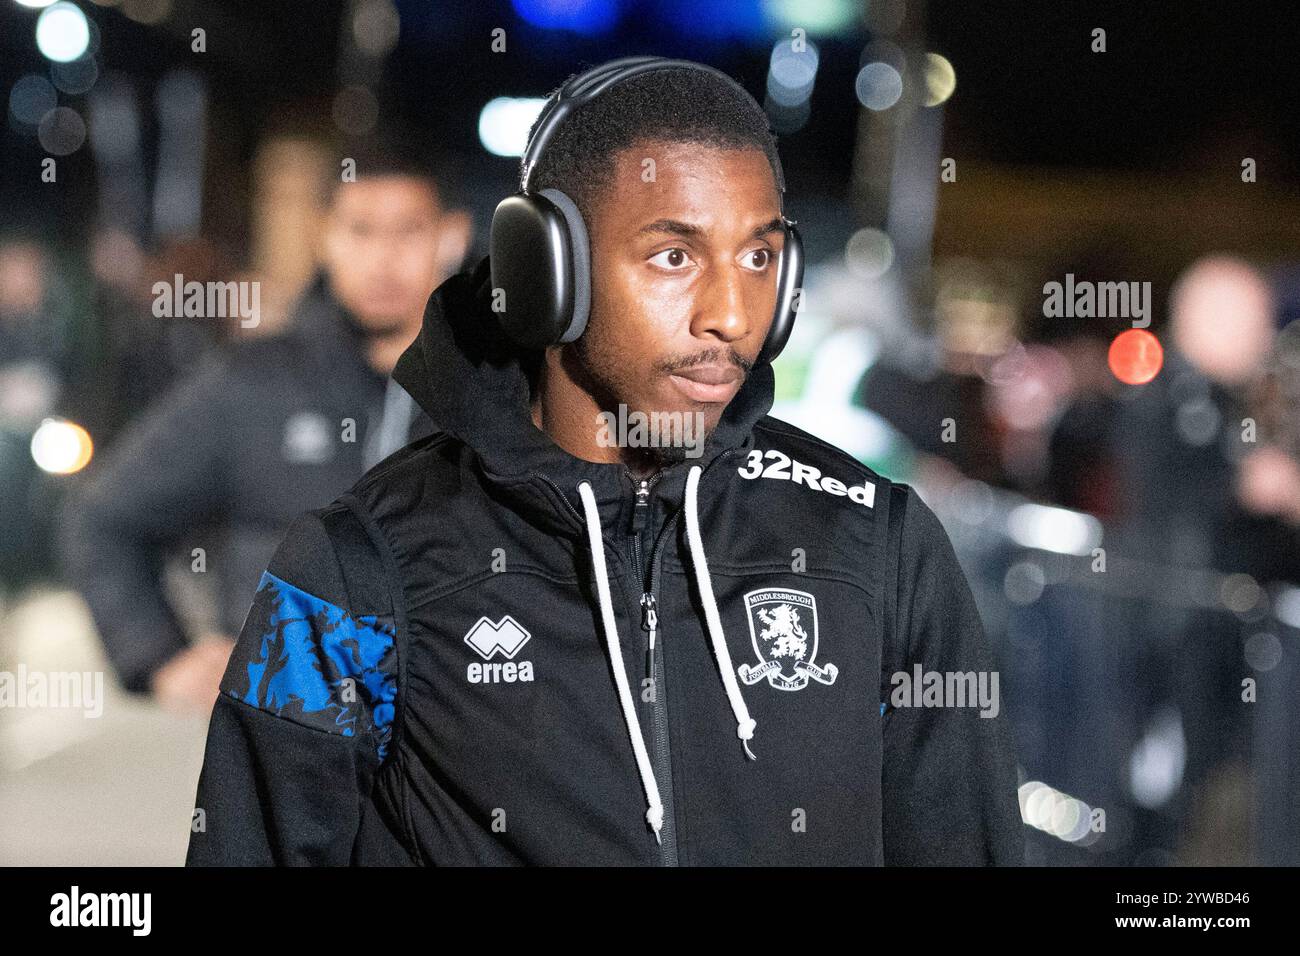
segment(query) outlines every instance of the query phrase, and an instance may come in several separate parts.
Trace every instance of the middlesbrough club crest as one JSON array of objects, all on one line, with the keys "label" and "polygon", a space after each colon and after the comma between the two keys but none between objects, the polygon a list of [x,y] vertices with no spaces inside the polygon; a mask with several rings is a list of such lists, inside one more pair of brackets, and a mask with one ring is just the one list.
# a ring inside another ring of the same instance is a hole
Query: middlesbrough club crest
[{"label": "middlesbrough club crest", "polygon": [[750,592],[744,596],[753,647],[760,661],[755,667],[745,663],[738,668],[738,675],[745,684],[751,685],[766,677],[770,685],[780,690],[793,691],[806,687],[810,678],[827,685],[835,681],[838,671],[834,663],[820,667],[814,663],[818,646],[818,627],[815,598],[807,592],[782,589],[768,589]]}]

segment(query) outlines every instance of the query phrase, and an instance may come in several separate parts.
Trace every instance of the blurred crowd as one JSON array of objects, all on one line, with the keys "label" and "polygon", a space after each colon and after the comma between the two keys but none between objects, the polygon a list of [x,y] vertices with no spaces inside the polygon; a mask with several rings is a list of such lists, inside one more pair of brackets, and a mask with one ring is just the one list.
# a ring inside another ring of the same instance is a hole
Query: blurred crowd
[{"label": "blurred crowd", "polygon": [[[83,593],[118,679],[129,692],[149,693],[177,712],[207,713],[258,578],[289,522],[301,511],[326,504],[381,459],[434,427],[388,374],[419,328],[425,302],[436,285],[462,265],[472,236],[469,215],[453,204],[451,178],[399,135],[336,145],[341,162],[327,155],[328,145],[292,141],[268,143],[260,212],[275,257],[249,272],[200,236],[147,244],[123,230],[101,230],[65,261],[35,239],[13,238],[0,246],[0,426],[5,433],[3,586],[12,593],[31,583],[62,579]],[[228,291],[230,302],[256,303],[256,311],[212,307]],[[344,164],[359,176],[335,172]]]},{"label": "blurred crowd", "polygon": [[[1190,261],[1158,298],[1167,304],[1150,326],[1164,347],[1161,360],[1134,382],[1131,358],[1118,348],[1127,320],[1044,316],[1045,284],[1014,275],[1003,264],[956,262],[939,266],[931,335],[884,353],[863,378],[856,397],[905,436],[915,455],[915,480],[935,499],[974,486],[1004,489],[1032,501],[1088,514],[1099,520],[1101,549],[1077,552],[1082,574],[1053,576],[1011,547],[970,556],[973,580],[993,579],[981,603],[1020,699],[1021,757],[1037,770],[1109,804],[1124,829],[1111,862],[1295,863],[1297,842],[1292,776],[1263,754],[1294,752],[1298,737],[1290,704],[1254,708],[1254,680],[1269,679],[1268,697],[1293,702],[1298,688],[1287,661],[1299,620],[1275,609],[1293,604],[1300,571],[1300,325],[1286,321],[1285,274],[1225,252]],[[1142,274],[1142,264],[1069,258],[1045,278],[1102,281]],[[1028,598],[1013,593],[1016,574],[1037,575]],[[1269,845],[1268,827],[1284,838]]]},{"label": "blurred crowd", "polygon": [[[907,440],[932,486],[969,478],[1020,493],[1033,500],[1086,512],[1102,519],[1130,558],[1175,566],[1210,567],[1300,585],[1296,536],[1300,515],[1300,326],[1285,325],[1280,292],[1262,267],[1226,252],[1191,261],[1166,292],[1167,312],[1150,327],[1163,344],[1163,363],[1150,382],[1126,383],[1122,355],[1111,356],[1112,341],[1129,326],[1124,319],[1044,317],[1042,284],[1008,276],[1002,264],[940,263],[930,334],[885,350],[861,380],[855,401],[882,416]],[[1080,281],[1105,281],[1142,272],[1141,264],[1095,270],[1067,261],[1046,282],[1070,272]]]}]

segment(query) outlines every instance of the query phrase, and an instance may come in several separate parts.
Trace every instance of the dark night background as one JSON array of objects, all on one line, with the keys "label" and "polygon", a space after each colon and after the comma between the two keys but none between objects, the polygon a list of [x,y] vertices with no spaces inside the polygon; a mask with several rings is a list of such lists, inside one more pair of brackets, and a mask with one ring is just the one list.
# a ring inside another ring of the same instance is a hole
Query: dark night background
[{"label": "dark night background", "polygon": [[[945,155],[1000,164],[1145,171],[1187,170],[1216,162],[1224,149],[1258,159],[1261,179],[1294,181],[1300,162],[1300,71],[1294,67],[1296,29],[1287,4],[1157,3],[986,3],[934,0],[923,9],[925,47],[945,54],[957,68],[957,91],[946,108]],[[543,29],[521,22],[508,3],[438,4],[401,0],[402,35],[384,74],[384,115],[436,130],[441,144],[480,158],[475,125],[482,103],[497,95],[541,95],[581,66],[626,54],[648,52],[700,58],[730,71],[756,92],[762,89],[771,39],[759,24],[747,29],[728,28],[729,9],[747,23],[755,3],[629,2],[615,23],[597,36]],[[126,72],[144,89],[172,67],[203,71],[210,83],[216,158],[245,162],[269,124],[302,122],[302,114],[328,113],[343,5],[335,0],[180,4],[168,24],[148,27],[88,3],[86,13],[99,25],[102,67]],[[851,164],[856,103],[850,92],[863,45],[872,35],[859,24],[850,35],[816,39],[822,57],[808,125],[781,141],[796,189],[843,193]],[[43,190],[35,175],[42,152],[34,140],[8,128],[4,134],[4,169],[0,195],[6,224],[23,223],[73,238],[86,225],[90,164],[85,150],[69,158],[63,188]],[[30,38],[31,12],[8,2],[0,5],[0,82],[6,89],[21,75],[44,66]],[[506,189],[513,171],[509,159],[475,159],[475,169]],[[208,52],[192,55],[183,21],[207,29]],[[507,53],[490,52],[490,31],[498,25],[508,29]],[[1106,28],[1108,53],[1090,53],[1090,30]],[[211,223],[221,233],[231,224]]]}]

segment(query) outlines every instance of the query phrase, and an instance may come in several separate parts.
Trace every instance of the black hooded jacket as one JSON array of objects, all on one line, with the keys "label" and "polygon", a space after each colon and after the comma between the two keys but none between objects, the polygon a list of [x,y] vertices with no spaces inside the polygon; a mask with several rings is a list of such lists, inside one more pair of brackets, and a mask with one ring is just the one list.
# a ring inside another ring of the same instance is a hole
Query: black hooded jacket
[{"label": "black hooded jacket", "polygon": [[212,715],[188,864],[1009,864],[1022,862],[1023,840],[1005,715],[981,717],[976,709],[890,705],[896,671],[989,672],[994,666],[969,589],[941,525],[910,488],[884,479],[836,448],[768,416],[774,381],[769,367],[754,369],[698,457],[668,468],[643,493],[622,466],[581,461],[563,452],[530,421],[528,374],[483,304],[486,263],[445,283],[430,300],[421,337],[403,357],[395,376],[446,432],[413,443],[372,470],[345,496],[296,520],[264,575]]},{"label": "black hooded jacket", "polygon": [[363,334],[318,276],[299,300],[286,331],[235,343],[208,357],[117,439],[100,461],[93,463],[64,516],[61,538],[69,579],[85,596],[110,659],[127,690],[145,691],[155,670],[187,646],[186,628],[164,588],[163,559],[174,550],[183,553],[189,566],[215,581],[216,627],[233,636],[244,621],[252,591],[286,529],[304,508],[328,504],[383,456],[375,450],[381,432],[393,431],[390,449],[432,433],[434,424],[409,402],[391,402],[387,378],[365,363]]}]

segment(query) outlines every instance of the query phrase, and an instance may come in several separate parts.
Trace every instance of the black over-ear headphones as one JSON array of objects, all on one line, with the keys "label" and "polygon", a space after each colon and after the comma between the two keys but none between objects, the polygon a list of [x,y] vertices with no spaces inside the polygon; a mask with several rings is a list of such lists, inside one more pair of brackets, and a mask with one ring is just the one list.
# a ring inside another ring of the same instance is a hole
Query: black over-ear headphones
[{"label": "black over-ear headphones", "polygon": [[[495,210],[491,226],[490,251],[492,289],[503,290],[505,299],[500,319],[507,334],[524,348],[539,349],[576,340],[586,328],[591,302],[591,264],[587,229],[575,202],[559,189],[530,190],[530,178],[547,144],[568,115],[618,83],[644,73],[666,69],[692,69],[719,76],[744,96],[749,94],[730,77],[715,68],[689,61],[643,56],[615,60],[587,71],[564,84],[543,109],[522,159],[520,192],[503,200]],[[796,293],[803,279],[803,247],[797,231],[789,220],[784,220],[785,240],[778,266],[778,292],[773,321],[756,364],[772,361],[787,343],[795,319]],[[785,181],[778,159],[775,168],[778,189],[784,197]]]}]

